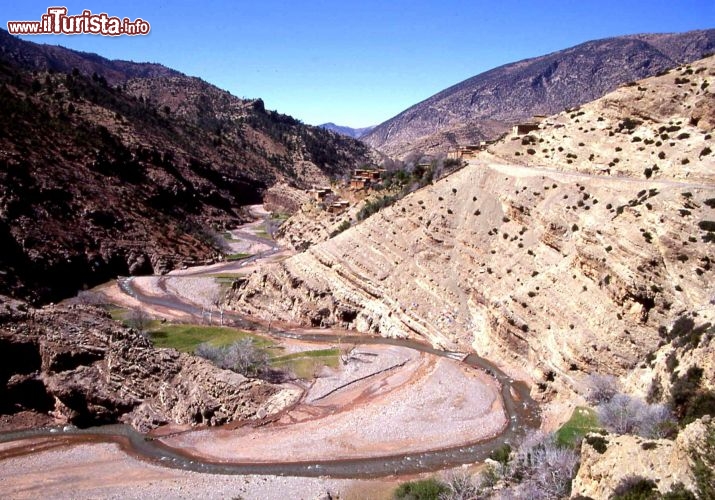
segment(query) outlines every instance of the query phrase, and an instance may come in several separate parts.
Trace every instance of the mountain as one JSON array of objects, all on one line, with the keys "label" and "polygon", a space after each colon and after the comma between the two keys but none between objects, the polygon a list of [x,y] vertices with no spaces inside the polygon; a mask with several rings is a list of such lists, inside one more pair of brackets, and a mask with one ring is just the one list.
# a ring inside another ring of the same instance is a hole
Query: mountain
[{"label": "mountain", "polygon": [[649,34],[618,37],[588,42],[568,49],[502,66],[465,80],[415,105],[376,127],[360,139],[388,155],[405,157],[410,151],[443,152],[457,145],[472,144],[482,140],[496,138],[512,125],[535,115],[547,115],[594,100],[622,84],[653,75],[679,64],[690,62],[715,51],[715,29],[675,34]]},{"label": "mountain", "polygon": [[[624,87],[574,111],[545,118],[540,128],[527,135],[503,138],[456,172],[405,197],[331,239],[235,283],[228,301],[234,309],[307,325],[349,328],[390,337],[412,337],[451,350],[472,351],[498,362],[509,374],[532,381],[532,395],[550,403],[574,405],[584,393],[584,376],[595,373],[616,375],[630,392],[644,395],[653,389],[662,399],[670,393],[670,386],[692,366],[701,368],[704,388],[715,391],[715,330],[703,334],[715,321],[715,266],[712,249],[715,238],[715,154],[711,145],[715,126],[715,56]],[[704,330],[688,338],[695,325]],[[691,327],[673,327],[678,321]]]},{"label": "mountain", "polygon": [[350,127],[337,125],[331,122],[320,124],[319,127],[336,132],[343,135],[358,139],[375,128],[374,126],[359,128],[352,128]]},{"label": "mountain", "polygon": [[261,99],[242,100],[197,78],[189,77],[159,65],[106,60],[96,55],[21,41],[0,30],[0,246],[0,293],[37,301],[57,300],[121,274],[163,272],[184,264],[216,258],[222,241],[217,231],[245,220],[242,206],[261,202],[264,191],[278,183],[305,188],[341,175],[370,160],[370,149],[362,143],[318,127],[307,126],[288,116],[266,110]]}]

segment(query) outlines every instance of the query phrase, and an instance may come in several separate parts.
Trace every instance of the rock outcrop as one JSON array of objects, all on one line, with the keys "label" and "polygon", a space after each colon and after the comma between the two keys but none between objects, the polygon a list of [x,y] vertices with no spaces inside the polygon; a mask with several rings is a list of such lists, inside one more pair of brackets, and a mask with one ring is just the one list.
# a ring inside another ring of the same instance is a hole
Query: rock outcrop
[{"label": "rock outcrop", "polygon": [[263,200],[263,205],[266,210],[275,213],[281,213],[294,214],[299,211],[301,207],[310,200],[310,195],[304,190],[298,189],[283,183],[272,186],[265,192]]},{"label": "rock outcrop", "polygon": [[585,497],[598,500],[611,498],[619,485],[631,478],[641,478],[654,481],[660,493],[666,493],[679,483],[692,492],[698,491],[693,472],[693,456],[699,452],[698,448],[705,440],[707,433],[715,430],[710,418],[706,417],[691,424],[681,431],[674,441],[663,439],[651,440],[629,435],[610,435],[590,434],[582,441],[581,462],[577,475],[572,483],[572,497]]},{"label": "rock outcrop", "polygon": [[25,411],[50,415],[57,422],[87,426],[119,422],[128,423],[142,432],[166,423],[218,425],[233,421],[256,419],[278,412],[297,401],[302,391],[292,386],[273,384],[217,368],[208,361],[170,349],[154,349],[149,341],[134,330],[121,327],[100,310],[89,306],[53,306],[34,310],[23,303],[0,296],[0,414],[9,415]]}]

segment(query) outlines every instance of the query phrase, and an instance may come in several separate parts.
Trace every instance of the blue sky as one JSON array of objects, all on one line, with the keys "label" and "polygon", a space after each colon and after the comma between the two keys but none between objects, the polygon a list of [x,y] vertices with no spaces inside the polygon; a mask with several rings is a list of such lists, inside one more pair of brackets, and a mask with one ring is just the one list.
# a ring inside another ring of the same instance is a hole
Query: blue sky
[{"label": "blue sky", "polygon": [[43,3],[35,0],[5,1],[0,11],[2,28],[8,20],[38,20],[50,5],[66,5],[70,14],[79,14],[84,9],[132,19],[140,17],[152,24],[149,36],[112,38],[88,35],[25,37],[35,42],[56,44],[113,58],[157,62],[212,83],[240,97],[262,97],[269,109],[276,109],[313,125],[329,121],[355,127],[377,124],[437,92],[481,72],[503,64],[573,46],[584,41],[618,35],[648,32],[676,32],[715,27],[715,0],[601,0],[461,1],[455,0],[421,1],[259,0],[152,1],[73,1]]}]

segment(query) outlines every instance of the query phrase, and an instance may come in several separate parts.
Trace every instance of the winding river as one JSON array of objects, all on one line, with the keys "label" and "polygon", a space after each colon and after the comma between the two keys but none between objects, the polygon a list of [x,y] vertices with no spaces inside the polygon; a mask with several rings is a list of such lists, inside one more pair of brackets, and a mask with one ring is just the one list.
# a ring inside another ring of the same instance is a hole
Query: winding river
[{"label": "winding river", "polygon": [[[398,346],[415,350],[430,355],[455,359],[484,371],[499,382],[508,423],[502,433],[495,437],[474,442],[464,435],[464,445],[407,454],[393,454],[363,458],[303,462],[245,463],[214,461],[194,456],[183,450],[170,447],[151,436],[142,434],[127,425],[111,425],[82,429],[70,426],[34,429],[0,433],[0,443],[37,438],[69,445],[92,442],[116,442],[129,454],[162,466],[204,473],[223,474],[252,474],[306,476],[327,476],[339,478],[365,478],[433,471],[483,461],[495,449],[506,443],[515,443],[523,434],[540,427],[539,405],[530,397],[527,385],[513,380],[487,360],[472,354],[467,355],[434,349],[429,345],[411,340],[385,338],[348,332],[343,333],[310,333],[297,328],[274,328],[267,333],[272,337],[297,339],[302,341],[319,343],[342,342],[359,345],[374,344]],[[120,278],[119,285],[123,291],[143,303],[184,312],[198,318],[203,314],[201,308],[169,294],[162,296],[147,295],[133,285],[132,278]],[[225,316],[225,324],[266,335],[265,326],[246,317],[228,312]],[[218,271],[230,271],[275,254],[279,249],[273,242],[260,238],[261,242],[269,245],[270,249],[239,263],[224,263]],[[189,270],[184,275],[200,275]],[[242,234],[250,239],[258,236]],[[218,272],[214,265],[211,273]]]}]

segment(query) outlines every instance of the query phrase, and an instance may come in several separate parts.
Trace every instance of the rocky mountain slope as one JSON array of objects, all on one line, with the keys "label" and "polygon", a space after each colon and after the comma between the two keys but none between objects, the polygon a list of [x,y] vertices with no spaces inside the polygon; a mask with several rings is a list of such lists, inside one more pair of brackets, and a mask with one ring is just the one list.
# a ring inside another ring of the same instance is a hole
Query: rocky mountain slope
[{"label": "rocky mountain slope", "polygon": [[350,137],[359,138],[368,133],[375,128],[374,126],[359,128],[355,128],[344,126],[337,125],[331,122],[322,124],[318,126]]},{"label": "rocky mountain slope", "polygon": [[[405,198],[338,236],[235,284],[229,299],[230,307],[247,312],[267,311],[281,318],[316,325],[336,325],[391,336],[422,338],[438,346],[476,351],[509,367],[524,368],[535,382],[535,392],[544,396],[579,390],[583,373],[633,374],[645,386],[654,374],[646,361],[668,342],[664,336],[676,319],[692,311],[702,323],[715,320],[712,246],[715,239],[715,186],[705,173],[714,171],[715,157],[710,152],[698,158],[695,153],[714,130],[711,122],[694,119],[714,101],[707,85],[699,91],[703,102],[695,106],[690,97],[670,103],[667,112],[657,106],[660,100],[643,99],[628,107],[614,108],[606,103],[618,101],[623,94],[611,94],[590,107],[591,118],[604,127],[589,127],[589,141],[579,145],[579,156],[603,155],[602,147],[630,149],[634,135],[614,132],[638,104],[644,127],[656,130],[680,122],[692,136],[693,145],[684,138],[672,146],[675,158],[688,157],[691,163],[662,164],[657,176],[647,177],[636,167],[611,175],[578,170],[565,161],[556,167],[532,154],[530,166],[513,165],[489,153],[471,161],[467,167]],[[689,70],[684,67],[660,79],[646,80],[629,89],[637,94],[639,86],[678,96],[685,92],[673,78]],[[715,80],[715,58],[709,58],[690,67],[706,83]],[[655,142],[647,150],[628,149],[631,165],[651,165]],[[577,136],[582,125],[573,119],[558,129],[566,137]],[[508,138],[493,147],[494,152],[504,152],[518,142]],[[597,117],[599,106],[610,111]],[[685,175],[693,167],[699,174]]]},{"label": "rocky mountain slope", "polygon": [[221,242],[212,231],[243,221],[242,206],[260,202],[266,189],[279,182],[305,188],[343,174],[369,158],[368,148],[359,142],[317,127],[305,126],[293,118],[265,109],[261,100],[241,100],[200,80],[157,65],[109,61],[98,56],[21,41],[0,30],[0,243],[4,250],[0,256],[0,292],[39,301],[56,300],[120,274],[162,272],[183,264],[214,258]]},{"label": "rocky mountain slope", "polygon": [[449,88],[419,103],[373,129],[361,139],[386,154],[393,156],[404,156],[412,151],[443,152],[459,144],[475,143],[480,140],[495,138],[513,124],[536,115],[552,114],[593,100],[615,89],[618,85],[653,75],[668,68],[695,60],[715,51],[715,29],[677,34],[655,34],[628,36],[593,41],[547,55],[502,66],[473,77]]},{"label": "rocky mountain slope", "polygon": [[521,136],[511,136],[489,147],[489,151],[509,162],[527,165],[540,165],[562,170],[602,175],[623,176],[645,179],[672,179],[713,184],[715,180],[712,133],[715,126],[715,100],[710,86],[713,82],[712,57],[665,72],[660,76],[630,83],[594,102],[562,112],[541,122],[538,129]]},{"label": "rocky mountain slope", "polygon": [[134,330],[120,326],[99,309],[89,306],[58,306],[34,309],[19,301],[0,296],[0,424],[4,427],[26,427],[33,418],[42,422],[72,423],[82,427],[123,421],[144,432],[165,423],[219,425],[230,421],[263,418],[295,402],[301,394],[295,387],[271,384],[261,380],[249,379],[234,372],[220,369],[205,360],[169,349],[154,349],[149,341]]}]

